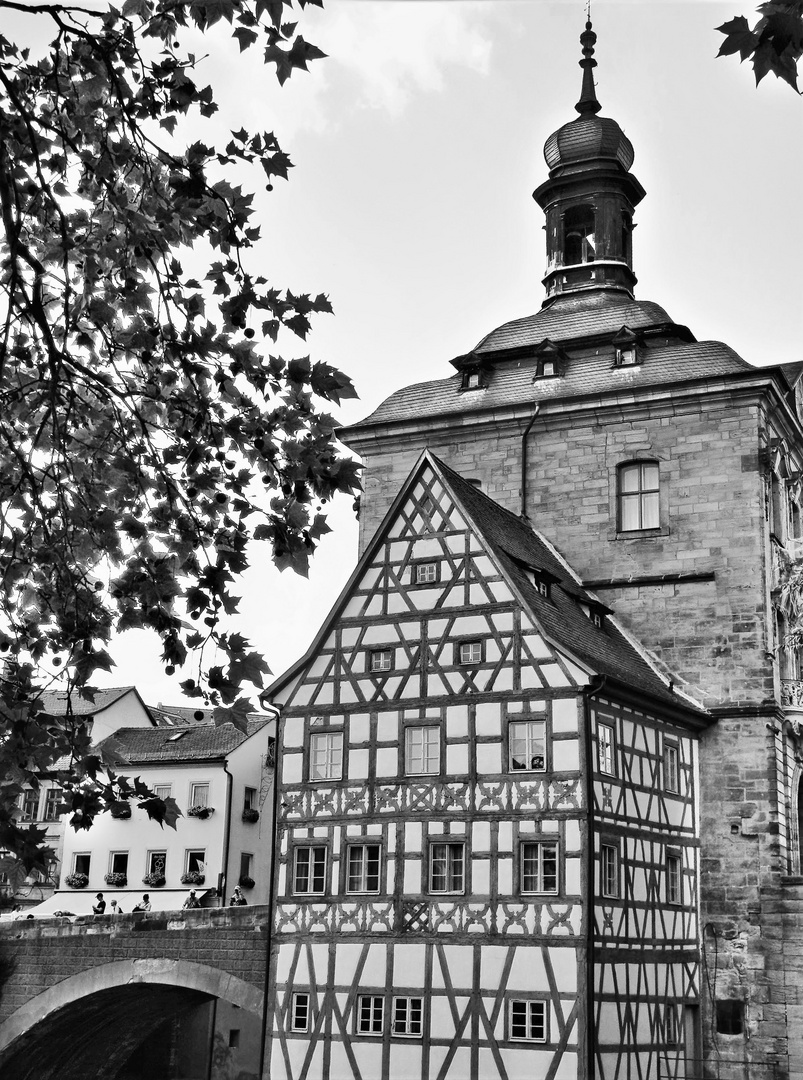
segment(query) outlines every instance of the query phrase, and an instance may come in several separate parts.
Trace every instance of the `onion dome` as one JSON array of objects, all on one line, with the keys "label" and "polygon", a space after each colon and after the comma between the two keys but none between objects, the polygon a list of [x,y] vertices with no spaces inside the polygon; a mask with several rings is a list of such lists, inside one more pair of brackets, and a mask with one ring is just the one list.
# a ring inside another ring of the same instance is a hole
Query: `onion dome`
[{"label": "onion dome", "polygon": [[598,64],[593,58],[596,35],[592,29],[592,25],[589,20],[580,39],[583,49],[583,59],[579,62],[583,70],[583,83],[581,97],[575,107],[580,115],[574,120],[564,125],[549,137],[544,147],[544,156],[550,170],[591,159],[604,159],[616,161],[627,171],[634,161],[634,148],[616,121],[595,115],[602,109],[596,97],[593,78],[593,69]]}]

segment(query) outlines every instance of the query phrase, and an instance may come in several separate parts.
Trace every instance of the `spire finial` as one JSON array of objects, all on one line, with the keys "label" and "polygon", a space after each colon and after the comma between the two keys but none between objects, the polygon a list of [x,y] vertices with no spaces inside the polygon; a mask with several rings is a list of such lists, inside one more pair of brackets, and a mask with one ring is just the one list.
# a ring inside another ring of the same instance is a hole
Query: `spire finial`
[{"label": "spire finial", "polygon": [[597,66],[597,62],[593,59],[594,49],[597,37],[593,31],[590,16],[590,0],[587,6],[587,19],[584,32],[580,36],[583,54],[583,58],[579,63],[583,70],[583,77],[581,97],[575,107],[576,111],[582,115],[588,114],[592,115],[597,113],[601,110],[601,106],[597,100],[596,95],[593,76],[593,68]]}]

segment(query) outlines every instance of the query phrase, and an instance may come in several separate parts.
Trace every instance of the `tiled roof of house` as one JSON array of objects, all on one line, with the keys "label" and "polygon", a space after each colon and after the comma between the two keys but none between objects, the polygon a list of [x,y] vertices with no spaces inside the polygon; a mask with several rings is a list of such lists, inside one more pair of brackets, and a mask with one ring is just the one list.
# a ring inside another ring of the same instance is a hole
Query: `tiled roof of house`
[{"label": "tiled roof of house", "polygon": [[257,721],[249,720],[247,734],[231,724],[217,725],[199,724],[195,727],[121,728],[99,745],[111,749],[130,764],[141,764],[186,761],[211,761],[223,758],[247,739],[255,734],[269,722],[264,718]]},{"label": "tiled roof of house", "polygon": [[[431,455],[459,503],[463,507],[517,589],[542,629],[554,644],[590,667],[595,673],[615,679],[666,703],[686,708],[693,707],[689,700],[676,694],[645,657],[618,628],[612,620],[605,618],[603,627],[597,627],[583,611],[578,600],[598,607],[601,603],[579,583],[546,540],[526,522],[502,507]],[[541,595],[521,564],[543,570],[557,579],[547,599]]]},{"label": "tiled roof of house", "polygon": [[98,714],[132,692],[138,695],[135,686],[124,687],[94,691],[91,698],[81,696],[77,689],[69,693],[65,691],[45,691],[41,698],[43,708],[46,713],[54,716],[65,715],[68,710],[68,701],[72,715],[79,716],[93,716]]}]

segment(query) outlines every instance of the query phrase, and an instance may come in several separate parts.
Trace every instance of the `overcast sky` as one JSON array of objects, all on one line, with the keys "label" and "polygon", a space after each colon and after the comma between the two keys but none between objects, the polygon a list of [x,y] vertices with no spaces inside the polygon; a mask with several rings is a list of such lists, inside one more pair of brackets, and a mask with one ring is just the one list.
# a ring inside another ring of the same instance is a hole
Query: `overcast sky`
[{"label": "overcast sky", "polygon": [[[448,362],[501,323],[535,312],[543,302],[543,218],[530,193],[548,175],[541,150],[548,134],[575,115],[581,80],[579,38],[585,18],[585,0],[329,0],[323,13],[309,8],[299,17],[302,34],[330,55],[279,90],[270,71],[240,59],[235,48],[211,50],[210,75],[218,87],[223,125],[275,131],[295,165],[288,182],[260,195],[263,218],[262,270],[279,285],[330,295],[336,316],[317,319],[308,345],[296,349],[335,364],[352,377],[362,398],[340,411],[344,423],[358,420],[400,386],[453,373]],[[734,57],[714,60],[722,38],[714,28],[737,14],[755,15],[751,0],[673,2],[592,0],[600,114],[617,119],[636,149],[633,171],[648,192],[635,217],[634,261],[639,299],[657,301],[700,339],[722,339],[753,364],[802,360],[803,218],[800,211],[803,101],[770,75],[756,91],[751,71]],[[357,532],[348,498],[331,515],[335,533],[322,541],[309,582],[259,565],[250,573],[240,630],[261,648],[276,675],[303,652],[354,566]],[[175,678],[166,678],[136,635],[123,636],[109,685],[136,684],[148,703],[181,701]]]}]

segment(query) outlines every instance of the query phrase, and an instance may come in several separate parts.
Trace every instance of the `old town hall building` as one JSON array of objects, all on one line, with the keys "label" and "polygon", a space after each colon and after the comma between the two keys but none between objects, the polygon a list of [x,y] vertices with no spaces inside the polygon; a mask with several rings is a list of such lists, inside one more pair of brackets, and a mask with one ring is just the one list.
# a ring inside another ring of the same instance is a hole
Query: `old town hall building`
[{"label": "old town hall building", "polygon": [[548,176],[533,195],[546,217],[546,299],[537,314],[500,326],[453,362],[453,375],[397,391],[343,437],[365,463],[360,563],[307,654],[270,689],[282,713],[269,1075],[276,1080],[665,1080],[669,1077],[774,1080],[803,1077],[803,881],[800,862],[802,682],[786,631],[783,580],[800,543],[803,437],[798,366],[754,368],[721,342],[699,341],[655,303],[636,299],[631,241],[634,213],[645,192],[631,171],[634,149],[616,122],[600,116],[593,80],[595,34],[584,30],[580,114],[545,142]]}]

